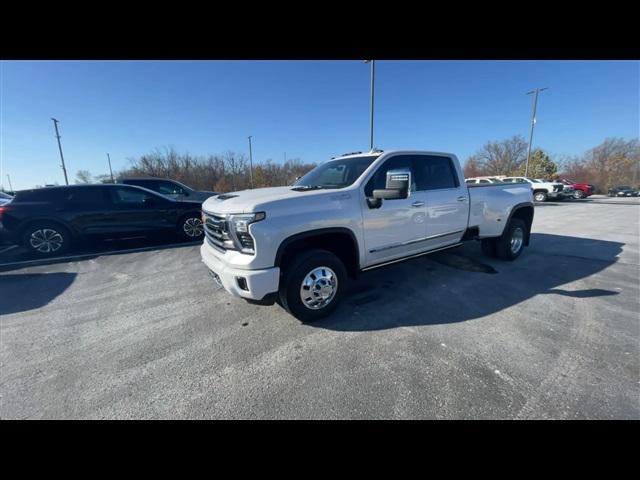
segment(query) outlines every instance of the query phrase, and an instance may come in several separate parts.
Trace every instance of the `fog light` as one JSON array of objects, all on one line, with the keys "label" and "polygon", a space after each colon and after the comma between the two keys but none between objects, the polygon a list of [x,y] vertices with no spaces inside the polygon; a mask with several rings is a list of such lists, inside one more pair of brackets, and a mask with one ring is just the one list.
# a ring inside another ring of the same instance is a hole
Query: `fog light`
[{"label": "fog light", "polygon": [[248,291],[249,291],[246,280],[244,277],[236,277],[236,279],[238,286],[241,290]]}]

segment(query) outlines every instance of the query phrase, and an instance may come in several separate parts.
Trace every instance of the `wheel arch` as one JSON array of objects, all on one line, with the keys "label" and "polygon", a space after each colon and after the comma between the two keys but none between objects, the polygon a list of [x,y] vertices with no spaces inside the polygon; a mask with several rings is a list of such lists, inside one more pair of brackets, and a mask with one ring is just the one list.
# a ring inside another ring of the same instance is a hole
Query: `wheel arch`
[{"label": "wheel arch", "polygon": [[325,250],[335,254],[344,263],[348,273],[353,277],[357,276],[359,269],[359,252],[357,239],[354,232],[348,228],[344,227],[336,227],[311,230],[292,235],[283,240],[277,249],[274,266],[280,267],[285,264],[292,255],[303,250],[317,248]]},{"label": "wheel arch", "polygon": [[526,226],[525,245],[528,246],[530,241],[530,236],[534,213],[534,204],[530,202],[524,202],[518,204],[514,206],[510,213],[507,221],[505,227],[510,223],[512,218],[516,218],[520,219],[524,221]]}]

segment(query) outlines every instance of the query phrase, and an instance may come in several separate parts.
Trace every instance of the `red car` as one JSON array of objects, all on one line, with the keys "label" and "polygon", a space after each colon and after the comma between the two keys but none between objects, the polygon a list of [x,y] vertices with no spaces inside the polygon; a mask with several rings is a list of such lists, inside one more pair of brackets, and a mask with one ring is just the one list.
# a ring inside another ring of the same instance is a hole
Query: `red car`
[{"label": "red car", "polygon": [[593,194],[594,186],[590,184],[573,182],[569,180],[565,179],[558,179],[558,181],[570,186],[574,188],[573,197],[579,199],[585,198]]}]

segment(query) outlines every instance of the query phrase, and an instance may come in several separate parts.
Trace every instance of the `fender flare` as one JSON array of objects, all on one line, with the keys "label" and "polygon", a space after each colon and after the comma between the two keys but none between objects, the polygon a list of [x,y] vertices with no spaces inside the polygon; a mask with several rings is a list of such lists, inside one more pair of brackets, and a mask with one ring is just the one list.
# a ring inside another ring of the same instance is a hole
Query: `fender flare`
[{"label": "fender flare", "polygon": [[531,224],[527,225],[527,230],[525,240],[525,245],[529,245],[531,229],[535,212],[535,207],[534,203],[530,202],[522,202],[517,204],[512,208],[510,213],[505,224],[505,228],[510,222],[515,212],[524,208],[532,208]]},{"label": "fender flare", "polygon": [[354,262],[359,269],[360,262],[359,264],[360,257],[359,246],[355,233],[350,229],[346,227],[331,227],[329,228],[323,228],[310,230],[291,235],[283,240],[278,247],[274,262],[274,266],[279,266],[285,251],[288,246],[297,241],[333,233],[345,234],[349,235],[353,243],[356,257]]}]

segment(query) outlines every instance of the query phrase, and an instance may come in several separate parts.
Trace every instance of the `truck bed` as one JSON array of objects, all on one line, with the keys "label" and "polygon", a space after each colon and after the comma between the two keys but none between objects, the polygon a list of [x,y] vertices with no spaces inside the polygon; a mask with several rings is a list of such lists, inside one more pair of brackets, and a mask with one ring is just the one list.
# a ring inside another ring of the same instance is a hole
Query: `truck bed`
[{"label": "truck bed", "polygon": [[517,204],[528,203],[533,204],[532,192],[529,184],[494,183],[496,184],[467,184],[470,201],[469,219],[468,224],[469,228],[478,227],[480,238],[500,236],[511,211]]}]

